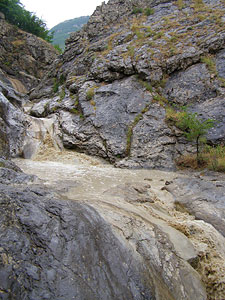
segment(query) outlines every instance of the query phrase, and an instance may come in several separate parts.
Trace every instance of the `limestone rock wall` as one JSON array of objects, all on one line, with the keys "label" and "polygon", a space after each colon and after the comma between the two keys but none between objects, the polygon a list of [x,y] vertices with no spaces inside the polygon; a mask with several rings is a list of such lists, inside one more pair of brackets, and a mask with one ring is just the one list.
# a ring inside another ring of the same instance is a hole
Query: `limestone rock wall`
[{"label": "limestone rock wall", "polygon": [[3,16],[0,19],[0,125],[0,157],[10,157],[20,155],[22,155],[24,151],[24,144],[26,144],[27,129],[30,125],[31,121],[25,114],[24,106],[28,101],[27,93],[31,89],[35,87],[46,72],[48,68],[57,56],[57,54],[53,46],[52,46],[43,40],[31,34],[24,32],[16,27],[6,22]]},{"label": "limestone rock wall", "polygon": [[181,132],[167,120],[168,107],[177,109],[186,104],[191,111],[198,112],[202,118],[212,118],[217,121],[216,126],[209,132],[208,141],[212,144],[225,144],[224,96],[224,43],[225,39],[224,24],[224,1],[218,1],[120,1],[112,0],[98,7],[85,27],[79,33],[73,33],[67,41],[65,52],[53,65],[50,72],[31,94],[31,100],[35,102],[30,114],[39,117],[55,114],[59,117],[63,143],[65,147],[78,149],[87,153],[104,157],[120,166],[167,168],[173,168],[173,160],[185,151],[191,152],[193,147],[184,140]]}]

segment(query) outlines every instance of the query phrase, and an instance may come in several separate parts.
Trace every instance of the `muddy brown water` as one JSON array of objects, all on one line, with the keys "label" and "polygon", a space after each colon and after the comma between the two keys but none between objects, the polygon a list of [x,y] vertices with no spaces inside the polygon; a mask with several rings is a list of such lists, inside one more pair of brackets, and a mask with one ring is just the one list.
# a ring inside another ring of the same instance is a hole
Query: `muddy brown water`
[{"label": "muddy brown water", "polygon": [[14,161],[25,173],[35,175],[42,179],[46,185],[57,186],[64,185],[69,187],[68,198],[75,200],[83,200],[88,201],[94,198],[97,199],[101,199],[104,192],[108,190],[127,183],[131,184],[140,183],[149,183],[152,187],[152,189],[160,193],[163,198],[170,197],[168,193],[160,190],[165,185],[165,181],[172,180],[177,174],[173,172],[167,172],[156,170],[143,170],[145,169],[136,170],[122,169],[116,168],[109,164],[97,158],[94,158],[84,154],[71,151],[58,152],[58,155],[49,153],[48,155],[38,157],[34,160],[16,158]]}]

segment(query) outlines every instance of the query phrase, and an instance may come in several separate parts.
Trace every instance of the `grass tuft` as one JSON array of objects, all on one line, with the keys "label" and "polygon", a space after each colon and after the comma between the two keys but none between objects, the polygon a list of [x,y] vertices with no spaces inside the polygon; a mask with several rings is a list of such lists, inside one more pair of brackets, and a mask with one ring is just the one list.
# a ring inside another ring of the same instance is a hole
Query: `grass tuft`
[{"label": "grass tuft", "polygon": [[96,86],[93,87],[87,90],[86,95],[87,100],[90,100],[88,101],[92,100],[93,96],[94,97]]},{"label": "grass tuft", "polygon": [[201,57],[201,62],[206,64],[208,68],[211,73],[217,74],[216,65],[214,60],[212,56],[210,55],[206,56]]}]

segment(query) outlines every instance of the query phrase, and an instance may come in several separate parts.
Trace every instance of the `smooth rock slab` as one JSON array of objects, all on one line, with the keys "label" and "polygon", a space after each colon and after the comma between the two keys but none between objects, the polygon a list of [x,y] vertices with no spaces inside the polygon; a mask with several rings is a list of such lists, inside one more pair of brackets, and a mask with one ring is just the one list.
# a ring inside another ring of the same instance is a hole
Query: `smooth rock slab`
[{"label": "smooth rock slab", "polygon": [[[0,284],[5,299],[84,299],[155,299],[154,291],[150,274],[145,265],[140,263],[139,259],[134,257],[132,251],[124,247],[115,236],[110,228],[93,208],[81,204],[55,200],[48,195],[47,199],[37,194],[36,190],[25,188],[15,190],[9,188],[7,192],[2,184],[0,188],[1,200],[1,215],[8,206],[7,212],[1,220],[1,246],[0,251],[2,259],[1,263]],[[15,222],[9,224],[10,220]],[[14,280],[9,279],[13,276]]]},{"label": "smooth rock slab", "polygon": [[211,224],[225,237],[225,182],[219,180],[215,178],[211,181],[203,178],[179,178],[174,180],[172,184],[168,185],[166,188],[173,195],[178,206],[187,210],[197,218]]}]

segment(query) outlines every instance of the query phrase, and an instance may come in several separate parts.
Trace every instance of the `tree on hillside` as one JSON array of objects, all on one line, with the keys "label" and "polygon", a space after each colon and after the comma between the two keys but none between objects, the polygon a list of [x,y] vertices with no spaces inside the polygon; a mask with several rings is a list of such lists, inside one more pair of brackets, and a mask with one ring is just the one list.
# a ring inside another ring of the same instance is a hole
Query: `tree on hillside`
[{"label": "tree on hillside", "polygon": [[20,0],[1,0],[0,3],[0,11],[4,14],[7,21],[23,30],[33,34],[49,42],[51,42],[53,37],[53,34],[48,31],[45,22],[37,17],[35,14],[28,11],[24,9],[23,5],[20,2]]},{"label": "tree on hillside", "polygon": [[210,119],[204,120],[200,119],[197,113],[191,113],[184,110],[184,111],[181,115],[180,119],[178,123],[178,127],[184,131],[184,134],[186,138],[190,141],[195,141],[196,145],[197,160],[197,164],[199,165],[201,164],[200,153],[200,144],[205,142],[205,138],[204,138],[207,133],[209,129],[213,127],[215,123],[215,120]]}]

